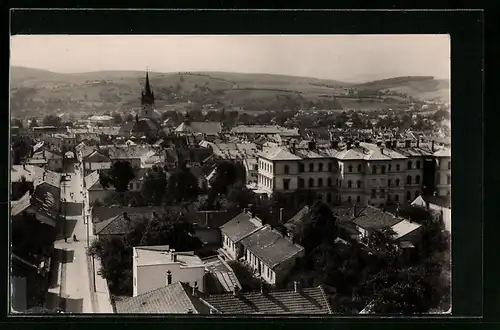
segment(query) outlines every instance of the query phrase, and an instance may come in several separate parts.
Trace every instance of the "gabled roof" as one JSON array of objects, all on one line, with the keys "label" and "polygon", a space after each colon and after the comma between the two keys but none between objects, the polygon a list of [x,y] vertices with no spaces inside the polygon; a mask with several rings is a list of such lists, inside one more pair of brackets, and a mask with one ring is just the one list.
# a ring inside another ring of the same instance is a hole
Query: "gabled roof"
[{"label": "gabled roof", "polygon": [[221,232],[228,236],[234,243],[238,242],[256,230],[262,227],[262,223],[257,220],[253,218],[246,212],[242,212],[234,218],[220,227]]},{"label": "gabled roof", "polygon": [[420,197],[426,202],[428,202],[435,205],[446,208],[451,208],[451,197],[449,196],[444,196],[422,195],[418,197]]},{"label": "gabled roof", "polygon": [[265,293],[257,292],[241,292],[235,297],[233,293],[216,294],[212,295],[204,296],[201,299],[218,312],[222,314],[237,314],[241,315],[258,314],[271,314],[275,315],[290,314],[332,314],[332,312],[325,293],[322,286],[310,288],[303,288],[296,292],[293,290],[273,290]]},{"label": "gabled roof", "polygon": [[[130,215],[134,214],[147,215],[151,215],[153,211],[159,214],[165,211],[164,210],[163,207],[121,207],[117,208],[100,206],[101,207],[94,207],[92,210],[92,221],[95,223],[100,222],[114,218],[124,213],[125,212]],[[179,211],[171,207],[168,208],[173,211]]]},{"label": "gabled roof", "polygon": [[129,233],[131,228],[131,222],[134,217],[144,216],[142,214],[136,215],[138,214],[132,214],[125,216],[122,214],[95,224],[94,225],[94,235],[125,235]]},{"label": "gabled roof", "polygon": [[214,136],[220,134],[222,131],[222,127],[220,122],[191,122],[190,124],[194,131],[200,133],[207,135],[211,135]]},{"label": "gabled roof", "polygon": [[192,296],[192,290],[187,284],[183,284],[177,282],[167,286],[133,297],[122,300],[116,302],[116,312],[122,314],[146,313],[155,314],[187,314],[189,310],[196,314],[208,314],[209,310],[197,298]]},{"label": "gabled roof", "polygon": [[261,229],[254,232],[245,238],[241,240],[241,244],[248,250],[254,254],[257,258],[267,265],[271,269],[303,251],[303,247],[297,244],[292,243],[289,239],[285,238],[282,234],[270,228],[270,226],[266,226]]},{"label": "gabled roof", "polygon": [[403,220],[402,218],[398,218],[393,214],[374,207],[368,204],[358,215],[354,220],[354,223],[360,227],[368,230],[375,229],[383,229],[391,227]]},{"label": "gabled roof", "polygon": [[421,227],[421,225],[417,223],[408,221],[403,219],[404,220],[402,220],[391,227],[392,229],[395,233],[394,239],[399,239],[413,232]]},{"label": "gabled roof", "polygon": [[87,162],[110,162],[110,158],[104,155],[98,151],[96,150],[94,150],[94,151],[86,156],[84,156],[84,160]]},{"label": "gabled roof", "polygon": [[31,197],[31,204],[37,211],[42,213],[50,218],[55,219],[58,217],[60,204],[60,198],[61,192],[60,188],[54,186],[48,183],[44,182],[36,186],[36,187],[32,196]]},{"label": "gabled roof", "polygon": [[293,231],[297,224],[303,221],[304,217],[308,214],[310,208],[306,205],[300,210],[291,218],[283,225],[290,231]]},{"label": "gabled roof", "polygon": [[31,165],[12,165],[11,170],[11,182],[20,182],[22,177],[24,177],[25,178],[27,182],[34,182],[37,178],[41,177],[44,171],[43,169],[37,166]]},{"label": "gabled roof", "polygon": [[18,200],[17,200],[15,204],[12,201],[11,204],[13,206],[11,210],[11,214],[12,216],[16,216],[20,214],[28,208],[31,204],[31,197],[29,193],[30,192],[26,192],[24,196],[23,196]]},{"label": "gabled roof", "polygon": [[443,148],[439,150],[435,152],[434,152],[433,156],[436,157],[451,157],[451,150],[447,148]]},{"label": "gabled roof", "polygon": [[101,185],[99,183],[99,177],[100,179],[99,173],[98,171],[94,171],[85,177],[84,180],[85,188],[88,190],[101,190],[103,189]]},{"label": "gabled roof", "polygon": [[284,148],[278,147],[277,148],[273,148],[269,150],[264,151],[259,154],[260,157],[270,160],[274,161],[287,160],[299,160],[302,158],[298,156],[293,154]]}]

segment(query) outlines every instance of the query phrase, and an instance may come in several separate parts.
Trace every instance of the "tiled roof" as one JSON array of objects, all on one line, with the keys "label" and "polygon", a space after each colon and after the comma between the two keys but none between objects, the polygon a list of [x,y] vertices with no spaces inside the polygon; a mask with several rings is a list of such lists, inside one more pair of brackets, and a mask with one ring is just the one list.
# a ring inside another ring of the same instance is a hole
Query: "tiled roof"
[{"label": "tiled roof", "polygon": [[61,188],[62,174],[55,172],[47,170],[46,170],[44,171],[43,171],[42,175],[36,179],[34,184],[36,185],[40,184],[44,182],[57,188]]},{"label": "tiled roof", "polygon": [[11,210],[11,215],[14,216],[19,215],[31,205],[31,197],[28,191],[27,193],[23,196],[18,200],[17,200],[15,204],[12,201],[11,204],[13,206]]},{"label": "tiled roof", "polygon": [[406,220],[405,221],[404,219],[399,222],[391,227],[392,229],[396,234],[394,238],[397,239],[401,238],[420,228],[421,226],[420,224]]},{"label": "tiled roof", "polygon": [[230,221],[226,223],[220,227],[222,233],[229,237],[233,242],[237,242],[244,238],[248,235],[262,226],[246,212],[242,212]]},{"label": "tiled roof", "polygon": [[191,126],[193,127],[194,131],[208,135],[217,135],[221,133],[222,131],[222,127],[220,123],[218,122],[191,122]]},{"label": "tiled roof", "polygon": [[434,153],[433,155],[436,157],[451,157],[451,150],[447,148],[443,148],[435,152]]},{"label": "tiled roof", "polygon": [[229,293],[210,295],[200,298],[220,313],[225,314],[237,314],[241,315],[258,314],[271,314],[275,315],[290,314],[331,314],[332,312],[322,286],[310,288],[303,288],[296,292],[292,290],[273,290],[265,293],[257,292],[248,292],[250,293],[241,292],[235,297],[233,293]]},{"label": "tiled roof", "polygon": [[239,125],[232,128],[231,131],[232,134],[264,134],[268,135],[273,134],[279,134],[285,136],[299,136],[298,129],[289,129],[276,125]]},{"label": "tiled roof", "polygon": [[282,234],[272,229],[268,226],[266,226],[261,229],[253,233],[241,240],[241,244],[244,246],[271,269],[299,253],[305,249],[301,246],[293,243],[288,239],[282,236]]},{"label": "tiled roof", "polygon": [[151,150],[149,147],[139,146],[130,146],[122,147],[114,146],[116,147],[109,148],[109,157],[112,159],[123,159],[140,158],[146,154]]},{"label": "tiled roof", "polygon": [[404,159],[407,157],[402,154],[392,149],[383,147],[383,152],[381,148],[373,144],[367,143],[363,143],[363,141],[360,145],[360,146],[368,149],[374,152],[371,156],[372,157],[380,157],[384,156],[384,160],[387,157],[391,159]]},{"label": "tiled roof", "polygon": [[131,228],[131,221],[135,218],[145,216],[142,214],[127,214],[126,218],[123,214],[121,214],[114,217],[94,224],[94,235],[124,235],[129,233]]},{"label": "tiled roof", "polygon": [[354,220],[355,224],[365,229],[381,229],[388,228],[393,226],[402,220],[391,213],[382,210],[369,205],[362,210]]},{"label": "tiled roof", "polygon": [[446,208],[451,208],[451,196],[439,196],[427,195],[423,195],[425,196],[421,196],[424,201],[439,206]]},{"label": "tiled roof", "polygon": [[124,207],[116,208],[106,207],[100,206],[102,207],[94,207],[92,210],[92,222],[96,223],[110,219],[119,216],[125,212],[128,214],[132,214],[151,215],[153,211],[159,214],[164,211],[163,207]]},{"label": "tiled roof", "polygon": [[290,231],[294,229],[297,224],[303,221],[304,217],[308,214],[309,210],[309,206],[306,205],[300,210],[291,218],[286,222],[284,226]]},{"label": "tiled roof", "polygon": [[395,149],[397,152],[407,157],[417,157],[430,156],[433,154],[432,153],[422,148],[412,147],[408,148],[400,147]]},{"label": "tiled roof", "polygon": [[84,180],[85,188],[88,190],[101,190],[103,189],[99,182],[99,173],[98,171],[94,171],[85,177]]},{"label": "tiled roof", "polygon": [[208,314],[208,308],[203,305],[198,299],[192,296],[191,288],[188,285],[177,282],[167,286],[133,297],[116,302],[116,312],[122,314],[146,313],[155,314],[185,314],[191,311],[196,314]]},{"label": "tiled roof", "polygon": [[84,160],[87,162],[110,162],[110,158],[104,155],[98,151],[96,150],[94,150],[94,151],[86,156],[84,156]]},{"label": "tiled roof", "polygon": [[27,182],[34,182],[37,178],[41,177],[44,171],[43,169],[37,166],[31,165],[12,165],[11,170],[11,182],[20,182],[22,177],[24,177],[25,178]]},{"label": "tiled roof", "polygon": [[302,158],[298,156],[293,154],[284,148],[279,147],[277,148],[273,148],[269,150],[264,151],[259,154],[260,157],[270,160],[299,160]]}]

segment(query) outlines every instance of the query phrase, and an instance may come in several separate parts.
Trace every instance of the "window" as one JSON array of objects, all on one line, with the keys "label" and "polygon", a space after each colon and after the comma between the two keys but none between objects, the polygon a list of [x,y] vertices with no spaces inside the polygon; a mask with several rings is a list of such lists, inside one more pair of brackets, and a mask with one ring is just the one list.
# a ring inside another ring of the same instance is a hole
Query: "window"
[{"label": "window", "polygon": [[351,204],[352,203],[352,199],[351,196],[348,196],[348,203]]},{"label": "window", "polygon": [[348,168],[348,172],[351,173],[353,168],[352,165],[349,165]]},{"label": "window", "polygon": [[309,182],[309,187],[314,187],[314,180],[315,179],[311,178],[307,181],[309,181],[308,184]]},{"label": "window", "polygon": [[385,198],[386,197],[385,194],[385,189],[380,189],[380,198]]},{"label": "window", "polygon": [[420,193],[419,191],[415,191],[415,198],[419,197]]},{"label": "window", "polygon": [[303,178],[299,178],[298,181],[298,188],[304,188],[304,180]]},{"label": "window", "polygon": [[407,167],[408,169],[412,169],[412,162],[410,161],[408,161]]},{"label": "window", "polygon": [[254,165],[253,169],[256,170],[258,170],[258,166],[256,165]]},{"label": "window", "polygon": [[390,201],[391,201],[391,196],[389,193],[387,196],[387,200]]},{"label": "window", "polygon": [[377,168],[378,167],[374,166],[372,168],[372,174],[376,174],[377,172]]},{"label": "window", "polygon": [[384,174],[386,173],[386,167],[385,166],[381,166],[381,173]]},{"label": "window", "polygon": [[396,202],[399,201],[399,195],[395,195],[394,198]]},{"label": "window", "polygon": [[348,182],[348,188],[352,188],[352,182],[350,179]]},{"label": "window", "polygon": [[300,163],[299,166],[299,172],[304,172],[304,164]]},{"label": "window", "polygon": [[451,170],[451,161],[448,161],[447,166],[448,170]]},{"label": "window", "polygon": [[420,177],[418,174],[415,178],[415,182],[416,184],[420,184]]},{"label": "window", "polygon": [[400,164],[396,164],[396,171],[400,171]]},{"label": "window", "polygon": [[321,163],[319,164],[318,165],[319,169],[318,169],[321,173],[323,170],[323,164]]},{"label": "window", "polygon": [[451,183],[451,175],[446,175],[446,182],[449,186]]},{"label": "window", "polygon": [[326,198],[327,202],[331,202],[331,193],[327,193]]},{"label": "window", "polygon": [[436,184],[439,185],[441,180],[440,179],[440,175],[437,175],[436,180]]},{"label": "window", "polygon": [[283,184],[284,190],[289,190],[290,180],[291,179],[283,179]]},{"label": "window", "polygon": [[362,166],[360,163],[357,167],[358,172],[361,173],[362,171]]},{"label": "window", "polygon": [[323,185],[323,180],[324,179],[320,178],[318,180],[318,187],[322,187]]},{"label": "window", "polygon": [[411,192],[407,192],[407,201],[411,201]]},{"label": "window", "polygon": [[286,165],[284,167],[284,172],[285,174],[289,174],[289,167],[290,166]]},{"label": "window", "polygon": [[359,203],[361,202],[361,197],[359,196],[358,195],[356,199],[358,204]]},{"label": "window", "polygon": [[388,166],[388,172],[392,171],[391,170],[391,166],[392,167],[390,163]]},{"label": "window", "polygon": [[391,181],[393,180],[389,179],[388,180],[388,186],[390,187],[392,182]]},{"label": "window", "polygon": [[400,183],[400,180],[398,179],[396,179],[395,182],[396,187],[398,187]]},{"label": "window", "polygon": [[132,181],[129,185],[129,189],[132,190],[133,190],[133,185]]},{"label": "window", "polygon": [[420,161],[416,161],[416,169],[420,169],[421,164]]},{"label": "window", "polygon": [[376,198],[376,189],[372,189],[371,194],[371,198]]},{"label": "window", "polygon": [[329,178],[327,180],[327,186],[330,187],[332,186],[332,180],[333,179]]},{"label": "window", "polygon": [[312,163],[310,164],[309,165],[309,172],[313,172],[314,170],[314,164]]},{"label": "window", "polygon": [[328,171],[331,172],[333,171],[333,164],[332,163],[328,163]]},{"label": "window", "polygon": [[357,188],[361,188],[361,181],[358,180],[357,183]]},{"label": "window", "polygon": [[412,184],[412,178],[409,174],[407,177],[406,184],[408,184],[408,185]]}]

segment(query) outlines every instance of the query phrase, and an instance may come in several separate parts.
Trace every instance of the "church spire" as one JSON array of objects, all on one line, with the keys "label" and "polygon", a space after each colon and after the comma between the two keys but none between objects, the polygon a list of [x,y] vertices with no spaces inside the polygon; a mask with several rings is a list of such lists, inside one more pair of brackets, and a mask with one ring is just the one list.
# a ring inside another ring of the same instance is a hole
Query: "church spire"
[{"label": "church spire", "polygon": [[151,88],[150,82],[149,79],[149,73],[147,70],[146,75],[146,81],[144,89],[142,93],[141,94],[141,104],[143,108],[146,106],[152,106],[154,103],[154,94]]},{"label": "church spire", "polygon": [[146,80],[145,91],[146,95],[148,95],[152,94],[149,81],[149,75],[147,70],[146,76]]}]

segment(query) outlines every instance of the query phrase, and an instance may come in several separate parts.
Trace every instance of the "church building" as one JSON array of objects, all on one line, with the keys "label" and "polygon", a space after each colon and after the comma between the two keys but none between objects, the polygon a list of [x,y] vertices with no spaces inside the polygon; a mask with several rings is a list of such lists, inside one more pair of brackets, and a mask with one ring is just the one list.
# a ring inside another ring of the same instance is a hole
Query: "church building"
[{"label": "church building", "polygon": [[135,120],[125,123],[120,129],[120,135],[130,138],[154,138],[159,137],[163,133],[161,125],[158,122],[155,117],[157,117],[157,112],[154,108],[155,101],[154,94],[150,84],[148,71],[146,74],[146,81],[145,86],[141,94],[141,109],[140,114],[136,114]]}]

